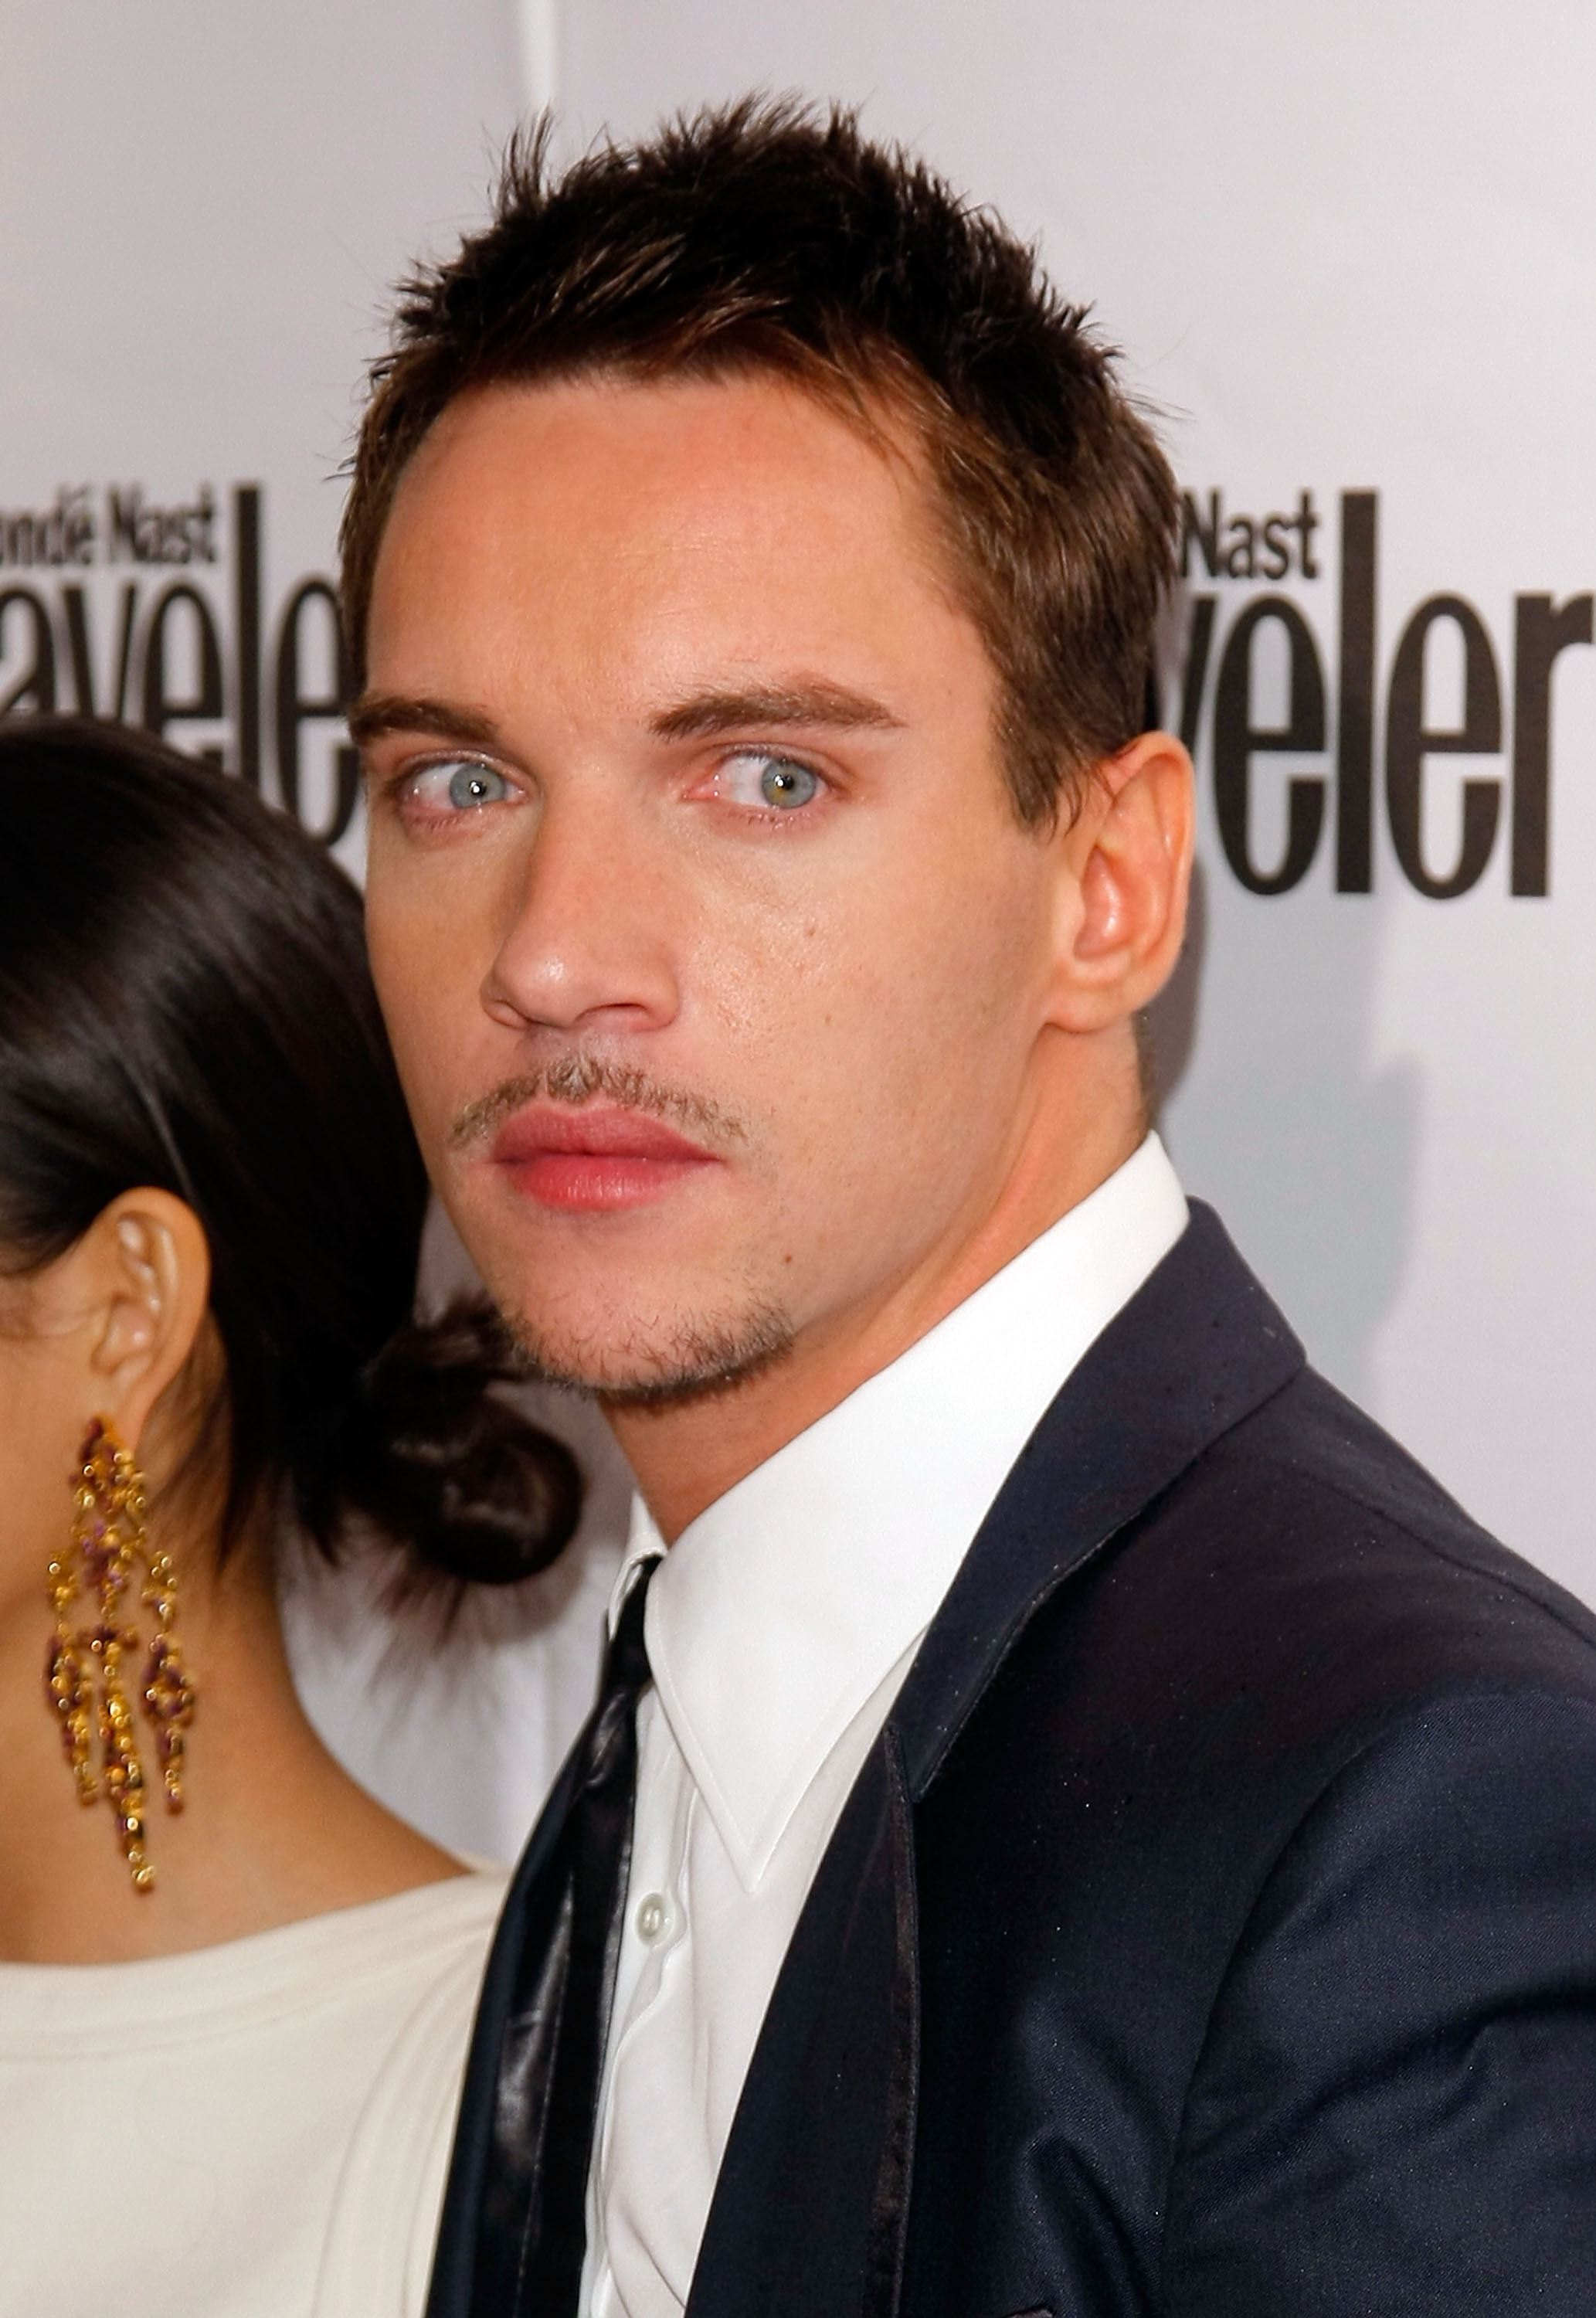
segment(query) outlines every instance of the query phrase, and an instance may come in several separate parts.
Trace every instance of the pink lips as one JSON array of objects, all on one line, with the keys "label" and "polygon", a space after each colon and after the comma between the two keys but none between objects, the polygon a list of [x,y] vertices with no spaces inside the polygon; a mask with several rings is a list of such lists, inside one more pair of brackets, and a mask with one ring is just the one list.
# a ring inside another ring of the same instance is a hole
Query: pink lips
[{"label": "pink lips", "polygon": [[514,1116],[500,1130],[491,1147],[491,1163],[504,1171],[517,1190],[547,1207],[572,1210],[615,1210],[655,1200],[695,1173],[719,1162],[657,1119],[625,1110],[533,1105]]}]

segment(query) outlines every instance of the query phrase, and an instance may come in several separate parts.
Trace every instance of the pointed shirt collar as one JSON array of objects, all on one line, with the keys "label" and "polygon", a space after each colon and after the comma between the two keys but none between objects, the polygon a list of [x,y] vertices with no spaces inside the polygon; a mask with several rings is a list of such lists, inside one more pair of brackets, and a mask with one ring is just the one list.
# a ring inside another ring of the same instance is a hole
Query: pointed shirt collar
[{"label": "pointed shirt collar", "polygon": [[1159,1137],[1150,1135],[1132,1158],[915,1344],[727,1492],[686,1527],[669,1551],[640,1499],[614,1599],[618,1604],[640,1560],[665,1552],[646,1605],[646,1641],[661,1710],[744,1887],[756,1889],[795,1810],[845,1731],[928,1627],[981,1522],[1035,1427],[1078,1361],[1180,1235],[1188,1219],[1185,1199]]}]

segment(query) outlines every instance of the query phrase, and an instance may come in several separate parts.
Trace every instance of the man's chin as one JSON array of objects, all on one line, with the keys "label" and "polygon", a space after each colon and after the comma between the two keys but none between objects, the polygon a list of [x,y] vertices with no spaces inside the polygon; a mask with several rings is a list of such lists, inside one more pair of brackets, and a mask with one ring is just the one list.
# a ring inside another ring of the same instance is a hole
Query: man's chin
[{"label": "man's chin", "polygon": [[792,1351],[795,1333],[788,1314],[773,1306],[746,1307],[733,1315],[695,1317],[663,1331],[635,1323],[625,1327],[579,1333],[523,1312],[506,1312],[511,1333],[532,1377],[542,1384],[585,1395],[611,1408],[664,1408],[730,1395],[785,1360]]}]

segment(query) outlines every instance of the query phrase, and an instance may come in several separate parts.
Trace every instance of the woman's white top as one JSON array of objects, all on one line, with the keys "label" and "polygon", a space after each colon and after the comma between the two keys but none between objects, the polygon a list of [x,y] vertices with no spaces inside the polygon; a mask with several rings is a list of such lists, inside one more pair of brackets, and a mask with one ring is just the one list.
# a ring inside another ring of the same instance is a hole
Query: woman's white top
[{"label": "woman's white top", "polygon": [[8,2318],[412,2318],[422,2310],[474,2004],[505,1878],[480,1871],[208,1949],[111,1965],[0,1964],[0,2314]]}]

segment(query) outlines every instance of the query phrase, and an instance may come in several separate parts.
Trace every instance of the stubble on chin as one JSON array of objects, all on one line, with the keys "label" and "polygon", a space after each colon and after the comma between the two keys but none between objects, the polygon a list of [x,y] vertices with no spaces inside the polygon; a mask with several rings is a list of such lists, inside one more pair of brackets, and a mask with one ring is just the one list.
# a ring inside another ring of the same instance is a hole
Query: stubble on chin
[{"label": "stubble on chin", "polygon": [[617,1409],[668,1408],[727,1396],[780,1365],[793,1352],[795,1333],[791,1317],[777,1306],[755,1302],[725,1317],[685,1317],[659,1332],[634,1327],[615,1339],[557,1342],[527,1314],[505,1311],[506,1322],[531,1380],[594,1398],[603,1407]]}]

